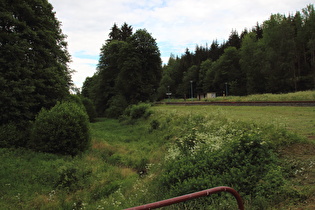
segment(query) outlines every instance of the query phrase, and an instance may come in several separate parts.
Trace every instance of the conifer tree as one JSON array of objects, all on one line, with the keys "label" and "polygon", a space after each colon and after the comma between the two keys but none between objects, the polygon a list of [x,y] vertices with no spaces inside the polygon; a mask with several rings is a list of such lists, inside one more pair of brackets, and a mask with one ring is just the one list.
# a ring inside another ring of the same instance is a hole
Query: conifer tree
[{"label": "conifer tree", "polygon": [[68,95],[69,86],[71,82],[70,71],[67,65],[70,59],[66,46],[65,37],[60,28],[60,23],[56,18],[51,4],[46,0],[34,0],[30,1],[18,0],[13,1],[9,0],[2,0],[0,3],[0,98],[0,110],[1,120],[0,124],[4,124],[10,122],[18,122],[22,120],[32,120],[42,107],[50,108],[60,99]]}]

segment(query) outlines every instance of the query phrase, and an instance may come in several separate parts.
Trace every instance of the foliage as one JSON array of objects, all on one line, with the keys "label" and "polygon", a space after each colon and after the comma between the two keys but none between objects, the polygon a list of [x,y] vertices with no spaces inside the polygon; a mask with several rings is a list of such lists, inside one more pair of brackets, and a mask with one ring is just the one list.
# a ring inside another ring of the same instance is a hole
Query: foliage
[{"label": "foliage", "polygon": [[125,98],[121,95],[116,95],[111,98],[109,102],[109,108],[106,110],[105,115],[108,117],[113,118],[117,118],[122,115],[124,111],[128,106],[128,104]]},{"label": "foliage", "polygon": [[70,162],[63,165],[57,169],[58,176],[57,180],[55,184],[56,189],[62,189],[69,193],[72,192],[82,189],[84,186],[88,181],[89,176],[91,175],[92,171],[84,168],[80,168],[76,165],[74,163]]},{"label": "foliage", "polygon": [[189,85],[191,80],[194,80],[193,92],[197,94],[203,94],[209,92],[215,92],[219,96],[223,95],[226,91],[226,85],[228,88],[228,93],[237,96],[251,94],[274,93],[283,93],[310,90],[314,89],[315,85],[314,81],[314,49],[315,13],[314,6],[311,4],[295,14],[290,14],[289,16],[278,14],[271,15],[269,19],[260,24],[258,24],[249,31],[246,29],[239,35],[236,31],[232,31],[227,41],[219,45],[215,39],[210,46],[196,46],[195,52],[191,52],[187,49],[181,57],[177,57],[171,56],[168,64],[163,67],[164,71],[159,90],[159,97],[166,98],[165,94],[169,85],[176,98],[184,98],[190,95]]},{"label": "foliage", "polygon": [[142,103],[138,103],[140,104],[130,106],[124,111],[124,115],[129,117],[134,120],[136,119],[145,118],[149,117],[151,113],[148,109],[151,105],[150,104]]},{"label": "foliage", "polygon": [[[98,114],[113,117],[119,116],[126,103],[128,104],[136,104],[142,101],[153,101],[157,98],[155,93],[159,85],[161,77],[161,62],[159,49],[154,38],[145,29],[137,30],[133,35],[132,28],[125,23],[120,30],[115,23],[109,36],[111,38],[102,46],[100,58],[98,65],[98,72],[92,77],[86,79],[83,86],[82,95],[92,100],[95,105]],[[124,102],[119,106],[119,101]]]},{"label": "foliage", "polygon": [[96,117],[96,112],[95,107],[92,101],[88,98],[81,95],[77,95],[71,94],[63,101],[70,102],[74,103],[83,108],[84,108],[89,118],[90,123],[91,122],[94,122]]},{"label": "foliage", "polygon": [[[90,125],[92,129],[92,147],[81,155],[73,157],[32,151],[24,149],[0,149],[0,184],[3,189],[0,193],[0,209],[122,209],[152,202],[168,197],[169,193],[163,194],[163,188],[156,179],[162,175],[175,177],[177,174],[164,174],[167,165],[163,162],[166,154],[169,161],[173,160],[175,169],[182,172],[191,167],[187,174],[195,173],[197,178],[187,180],[182,189],[172,188],[172,192],[178,192],[195,188],[206,187],[209,181],[214,183],[229,177],[236,178],[242,174],[254,174],[256,170],[263,169],[268,171],[260,181],[253,186],[241,179],[242,183],[259,192],[261,196],[243,197],[246,209],[277,208],[277,203],[287,199],[286,203],[301,202],[311,195],[310,187],[292,185],[287,176],[283,180],[284,174],[294,177],[297,170],[302,174],[301,167],[311,169],[312,161],[302,166],[294,162],[294,168],[289,164],[282,168],[283,162],[279,165],[279,160],[275,155],[275,150],[268,150],[296,140],[287,131],[280,129],[279,122],[270,125],[269,120],[264,119],[263,123],[256,124],[251,121],[242,122],[225,118],[223,108],[206,107],[183,107],[156,106],[149,108],[155,112],[147,119],[136,120],[132,125],[119,123],[119,120],[104,118]],[[236,207],[236,201],[228,194],[224,193],[169,207],[169,209],[231,209]],[[306,107],[300,108],[287,107],[287,113],[294,114],[296,118],[300,118],[301,109],[308,113],[312,110]],[[234,168],[232,173],[221,174],[209,166],[226,171],[225,167],[239,162],[244,164]],[[262,111],[264,116],[270,113],[260,107],[246,107],[239,116],[248,116],[248,110]],[[274,203],[269,202],[277,195],[265,196],[272,190],[281,185],[279,191],[279,199]],[[187,155],[182,155],[177,149],[179,144],[185,145],[186,140],[191,146],[187,146]],[[202,173],[206,174],[207,170],[216,174],[212,177],[197,177]],[[237,112],[236,107],[223,107],[232,113]],[[263,156],[253,156],[251,160],[247,155],[254,152]],[[186,157],[192,162],[178,162]],[[294,125],[296,123],[284,119],[285,123]],[[257,165],[255,161],[266,161]],[[199,114],[204,108],[203,117]],[[235,185],[238,191],[242,186]],[[199,167],[197,171],[192,163]],[[313,119],[308,114],[306,119]],[[271,161],[269,168],[265,165]],[[218,152],[223,149],[224,155]],[[257,177],[249,177],[250,181]],[[179,172],[178,177],[184,177]],[[207,151],[203,155],[200,151]],[[215,145],[210,147],[204,145]],[[229,159],[225,158],[224,153]],[[244,171],[240,169],[249,169]]]},{"label": "foliage", "polygon": [[65,35],[61,33],[60,23],[56,18],[52,6],[47,0],[25,1],[9,1],[5,0],[0,2],[0,82],[1,86],[0,91],[0,105],[1,125],[11,122],[16,123],[23,121],[33,120],[42,107],[49,108],[55,105],[57,101],[62,99],[69,94],[68,90],[71,82],[70,71],[67,65],[70,59],[67,49],[67,44],[65,41]]},{"label": "foliage", "polygon": [[95,107],[92,101],[93,100],[89,100],[91,99],[85,97],[81,97],[82,102],[88,115],[89,119],[90,122],[94,122],[96,117],[96,112]]},{"label": "foliage", "polygon": [[37,151],[40,151],[61,154],[70,155],[76,155],[86,150],[90,145],[90,134],[88,120],[88,116],[83,108],[74,103],[68,102],[59,103],[50,110],[43,109],[36,118],[33,129],[31,141],[29,147]]},{"label": "foliage", "polygon": [[[264,198],[267,203],[271,202],[286,194],[285,185],[285,176],[283,168],[279,165],[279,161],[274,150],[280,146],[288,143],[292,137],[280,137],[286,133],[279,134],[279,131],[273,131],[274,128],[267,126],[260,126],[253,124],[229,121],[219,116],[215,115],[208,118],[196,115],[192,116],[187,115],[181,117],[175,121],[182,121],[180,130],[182,130],[169,150],[164,167],[162,168],[163,172],[157,179],[160,199],[168,198],[198,191],[218,186],[230,186],[239,191],[244,198],[249,198],[253,200]],[[210,204],[213,200],[209,199],[200,206],[194,206],[194,208],[201,208],[206,203]]]},{"label": "foliage", "polygon": [[27,122],[23,121],[25,122],[15,123],[10,123],[2,125],[0,125],[0,147],[8,148],[11,147],[24,147],[28,144],[27,143],[30,138],[30,132],[32,124],[31,122]]}]

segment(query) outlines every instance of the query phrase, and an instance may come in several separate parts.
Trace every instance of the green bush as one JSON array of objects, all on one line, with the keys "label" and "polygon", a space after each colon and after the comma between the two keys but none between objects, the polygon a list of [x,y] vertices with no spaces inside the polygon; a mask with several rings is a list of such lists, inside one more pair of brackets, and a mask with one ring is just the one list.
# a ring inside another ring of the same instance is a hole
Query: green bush
[{"label": "green bush", "polygon": [[150,122],[150,127],[149,131],[152,132],[154,130],[156,130],[160,128],[161,127],[160,123],[161,124],[158,120],[155,119]]},{"label": "green bush", "polygon": [[112,97],[109,102],[109,107],[105,112],[106,117],[113,118],[117,118],[121,115],[122,115],[124,111],[128,105],[128,104],[124,96],[119,95],[115,95],[117,96]]},{"label": "green bush", "polygon": [[246,135],[239,140],[226,144],[225,147],[219,150],[213,150],[205,145],[197,151],[190,153],[187,152],[180,156],[167,162],[163,174],[159,180],[160,186],[163,186],[164,192],[170,197],[182,195],[219,186],[230,186],[240,192],[242,196],[248,196],[255,198],[258,196],[267,199],[272,199],[277,195],[283,193],[282,188],[284,184],[284,178],[281,167],[276,165],[277,160],[275,156],[270,150],[268,146],[261,140],[259,136],[254,136],[250,137]]},{"label": "green bush", "polygon": [[6,148],[13,147],[25,147],[28,141],[29,141],[30,135],[31,123],[29,122],[21,122],[19,123],[11,123],[5,124],[0,126],[0,147]]},{"label": "green bush", "polygon": [[71,102],[75,103],[79,106],[84,107],[87,114],[88,114],[89,120],[90,122],[94,122],[96,117],[96,110],[94,105],[92,101],[92,100],[89,99],[81,95],[74,95],[70,94],[65,100],[65,102]]},{"label": "green bush", "polygon": [[[238,122],[226,121],[215,116],[208,118],[185,116],[186,117],[175,119],[181,122],[178,126],[182,134],[174,138],[174,142],[170,148],[164,164],[161,169],[162,172],[156,181],[159,187],[157,196],[161,196],[160,199],[182,195],[218,186],[229,186],[235,189],[244,197],[254,200],[263,197],[265,201],[272,202],[276,200],[280,197],[284,197],[286,193],[285,186],[285,174],[274,151],[277,147],[282,145],[282,141],[275,145],[269,141],[269,136],[270,127],[266,127]],[[212,203],[212,199],[208,199],[208,204]],[[282,136],[286,136],[283,132]]]},{"label": "green bush", "polygon": [[68,192],[73,192],[83,188],[86,183],[87,183],[92,172],[92,171],[84,167],[79,168],[76,164],[72,163],[68,163],[58,168],[57,173],[58,171],[58,178],[55,187],[60,189],[64,189]]},{"label": "green bush", "polygon": [[38,151],[61,154],[68,155],[76,155],[84,151],[89,147],[90,143],[90,135],[88,117],[84,109],[80,106],[74,103],[70,102],[66,102],[62,103],[57,103],[51,110],[47,110],[43,109],[37,116],[35,121],[31,139],[29,147]]},{"label": "green bush", "polygon": [[124,114],[127,116],[131,117],[131,119],[135,119],[146,118],[150,116],[151,114],[152,113],[148,110],[151,105],[150,104],[142,103],[138,103],[140,104],[130,106],[125,110]]},{"label": "green bush", "polygon": [[95,107],[92,101],[92,100],[89,99],[84,97],[81,97],[82,102],[89,117],[89,121],[92,122],[94,122],[96,117],[96,112]]},{"label": "green bush", "polygon": [[70,94],[68,97],[63,100],[63,102],[71,102],[77,104],[78,106],[82,106],[82,107],[84,106],[82,98],[84,98],[78,95]]}]

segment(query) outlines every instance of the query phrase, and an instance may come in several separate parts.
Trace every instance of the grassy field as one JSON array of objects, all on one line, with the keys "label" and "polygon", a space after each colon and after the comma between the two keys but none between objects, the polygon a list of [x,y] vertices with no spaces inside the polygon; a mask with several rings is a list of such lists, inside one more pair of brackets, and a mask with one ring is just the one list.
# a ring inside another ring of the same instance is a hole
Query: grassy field
[{"label": "grassy field", "polygon": [[[215,98],[207,99],[203,99],[203,101],[218,102],[218,101],[235,102],[243,102],[264,101],[315,101],[315,91],[302,91],[293,93],[281,94],[273,94],[269,93],[265,94],[259,94],[244,96],[227,96],[225,97],[219,96]],[[184,101],[184,99],[170,99],[170,101]],[[187,98],[187,102],[188,101],[192,100],[189,98]],[[164,101],[169,101],[169,99],[165,99]],[[194,101],[198,100],[195,97]]]},{"label": "grassy field", "polygon": [[[214,125],[218,129],[226,123],[232,125],[240,126],[242,120],[248,125],[256,123],[262,125],[271,125],[271,132],[277,131],[282,132],[284,128],[304,138],[297,138],[297,142],[281,148],[278,152],[286,170],[290,171],[287,183],[290,187],[295,189],[292,199],[278,203],[272,208],[281,209],[310,209],[314,207],[315,182],[314,160],[315,145],[314,147],[315,108],[309,107],[231,107],[201,106],[152,106],[153,115],[147,120],[121,122],[110,119],[100,119],[96,122],[91,124],[92,136],[92,147],[82,155],[75,157],[38,153],[23,149],[0,149],[0,187],[0,209],[121,209],[147,203],[157,200],[156,192],[159,187],[154,184],[157,177],[160,173],[163,162],[176,138],[183,135],[190,130],[189,126],[199,127],[198,119],[204,120],[198,116],[208,116],[204,119],[214,119]],[[197,116],[191,124],[182,119]],[[247,209],[254,209],[247,198],[245,202]],[[294,135],[280,134],[281,138],[286,137],[295,139]],[[230,203],[228,203],[223,209],[227,209]],[[269,136],[278,136],[276,133]],[[286,138],[281,140],[286,142]],[[232,199],[231,204],[235,203]]]},{"label": "grassy field", "polygon": [[270,124],[274,124],[277,126],[282,126],[291,131],[295,132],[300,135],[307,138],[315,143],[315,107],[293,107],[271,106],[263,106],[259,107],[251,106],[175,106],[168,105],[166,106],[158,106],[153,108],[157,110],[161,110],[176,112],[181,113],[200,114],[206,116],[210,113],[214,112],[225,117],[229,118],[233,120],[238,120],[256,123]]}]

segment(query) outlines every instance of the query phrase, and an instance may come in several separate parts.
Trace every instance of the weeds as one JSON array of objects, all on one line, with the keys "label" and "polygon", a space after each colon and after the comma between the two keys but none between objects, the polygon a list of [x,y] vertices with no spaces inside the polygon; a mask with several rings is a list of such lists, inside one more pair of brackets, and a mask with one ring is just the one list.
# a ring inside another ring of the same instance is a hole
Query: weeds
[{"label": "weeds", "polygon": [[[287,131],[286,127],[291,124],[289,120],[285,126],[274,121],[270,124],[267,120],[256,124],[251,121],[244,122],[227,117],[226,111],[222,109],[204,110],[199,109],[200,112],[185,107],[168,110],[164,107],[148,108],[150,115],[139,119],[133,119],[133,124],[121,123],[117,120],[107,119],[100,119],[91,125],[92,135],[92,146],[89,150],[77,157],[65,156],[34,152],[23,149],[0,149],[0,186],[4,189],[0,191],[0,209],[121,209],[157,201],[166,198],[222,185],[228,185],[241,192],[246,204],[246,209],[270,208],[288,199],[298,202],[305,200],[312,189],[301,193],[290,187],[290,178],[295,177],[303,178],[314,167],[314,162],[310,161],[304,164],[290,159],[287,165],[280,160],[276,152],[285,145],[300,141],[300,137]],[[172,206],[166,209],[192,209],[196,208],[205,209],[229,209],[235,207],[235,200],[224,193]]]}]

